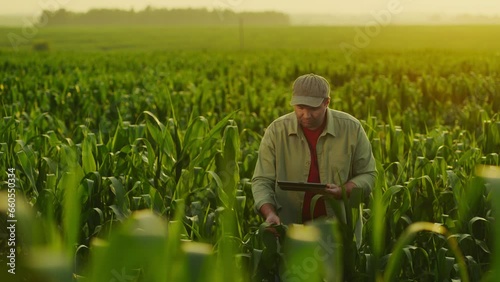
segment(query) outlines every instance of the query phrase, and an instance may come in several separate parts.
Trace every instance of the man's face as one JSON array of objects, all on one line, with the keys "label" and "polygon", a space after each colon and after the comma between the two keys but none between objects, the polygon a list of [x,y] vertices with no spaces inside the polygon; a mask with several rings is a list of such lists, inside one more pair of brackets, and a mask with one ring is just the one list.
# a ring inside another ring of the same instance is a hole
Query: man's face
[{"label": "man's face", "polygon": [[325,119],[326,111],[330,101],[330,98],[326,98],[320,106],[316,107],[312,107],[305,105],[294,105],[294,110],[297,117],[299,123],[302,127],[307,129],[314,130],[320,127]]}]

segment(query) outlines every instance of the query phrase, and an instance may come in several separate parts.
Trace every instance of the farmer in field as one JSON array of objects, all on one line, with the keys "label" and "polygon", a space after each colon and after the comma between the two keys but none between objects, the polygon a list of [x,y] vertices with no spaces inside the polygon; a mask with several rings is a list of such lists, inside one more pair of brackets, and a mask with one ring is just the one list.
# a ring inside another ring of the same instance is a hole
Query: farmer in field
[{"label": "farmer in field", "polygon": [[346,113],[328,108],[330,101],[330,86],[325,78],[314,74],[306,74],[297,78],[293,85],[293,95],[291,101],[294,111],[273,121],[266,130],[260,145],[258,159],[252,180],[252,190],[256,208],[268,223],[279,224],[305,223],[309,220],[325,216],[333,216],[333,210],[321,197],[315,204],[313,213],[311,215],[311,202],[315,193],[309,192],[285,191],[276,186],[278,181],[325,183],[327,187],[322,194],[333,199],[342,199],[342,185],[348,197],[355,187],[361,188],[366,196],[370,193],[375,181],[376,174],[375,163],[370,143],[363,128],[357,119]]}]

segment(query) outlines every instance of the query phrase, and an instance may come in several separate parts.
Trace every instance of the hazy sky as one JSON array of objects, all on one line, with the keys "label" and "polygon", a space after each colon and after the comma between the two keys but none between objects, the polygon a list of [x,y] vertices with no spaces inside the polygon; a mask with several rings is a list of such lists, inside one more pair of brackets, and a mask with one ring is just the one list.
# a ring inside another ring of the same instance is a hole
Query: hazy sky
[{"label": "hazy sky", "polygon": [[91,8],[115,8],[140,10],[149,5],[155,7],[178,8],[191,7],[195,8],[204,7],[211,9],[218,9],[223,8],[236,11],[249,10],[255,11],[266,10],[272,10],[290,13],[320,13],[324,14],[339,13],[367,13],[380,11],[387,8],[389,2],[396,2],[403,7],[403,13],[423,12],[428,13],[464,14],[462,13],[496,15],[500,14],[500,0],[382,0],[13,0],[0,0],[0,14],[29,14],[38,13],[45,9],[52,10],[60,8],[76,11],[85,11]]}]

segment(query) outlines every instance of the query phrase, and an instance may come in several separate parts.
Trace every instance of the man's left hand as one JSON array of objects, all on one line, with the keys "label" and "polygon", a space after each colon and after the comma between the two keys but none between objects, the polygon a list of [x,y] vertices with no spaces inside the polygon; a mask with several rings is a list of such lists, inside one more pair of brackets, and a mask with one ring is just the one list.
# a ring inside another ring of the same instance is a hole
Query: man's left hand
[{"label": "man's left hand", "polygon": [[325,193],[324,195],[332,197],[338,200],[342,199],[342,189],[341,187],[334,184],[327,184],[327,188],[325,189]]},{"label": "man's left hand", "polygon": [[[338,200],[342,199],[342,187],[335,184],[327,184],[324,195],[333,197],[334,198]],[[349,198],[351,191],[356,185],[352,182],[348,181],[344,186],[345,192],[346,192],[346,196]]]}]

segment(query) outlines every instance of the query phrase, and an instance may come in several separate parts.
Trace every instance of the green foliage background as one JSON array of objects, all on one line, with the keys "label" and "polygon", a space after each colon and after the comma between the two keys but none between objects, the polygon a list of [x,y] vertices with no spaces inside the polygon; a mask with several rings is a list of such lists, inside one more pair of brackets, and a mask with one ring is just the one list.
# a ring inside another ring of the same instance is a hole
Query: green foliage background
[{"label": "green foliage background", "polygon": [[[0,41],[0,99],[2,118],[0,125],[0,171],[16,168],[19,224],[18,281],[68,281],[72,279],[108,281],[123,273],[133,281],[197,281],[209,278],[220,281],[249,281],[272,277],[275,273],[262,262],[278,261],[276,243],[265,236],[260,219],[254,211],[249,181],[254,169],[259,142],[267,123],[292,110],[289,104],[291,84],[298,75],[311,72],[325,76],[332,85],[332,107],[349,113],[362,120],[378,162],[379,178],[370,202],[347,207],[364,221],[364,243],[353,244],[353,217],[319,229],[335,235],[347,251],[344,275],[350,280],[451,281],[466,272],[471,281],[488,280],[492,266],[495,184],[475,175],[477,164],[499,166],[500,141],[499,98],[500,41],[494,38],[499,26],[450,26],[446,27],[386,27],[363,48],[341,50],[340,43],[354,44],[358,29],[351,27],[328,27],[246,28],[242,38],[237,28],[138,28],[37,28],[29,37],[20,29],[3,29]],[[293,250],[307,243],[292,236],[287,246]],[[0,261],[4,268],[6,237],[1,238]],[[45,51],[33,51],[34,40],[46,43]],[[417,222],[432,222],[445,229],[430,228]],[[196,267],[203,275],[192,278],[191,267]],[[327,267],[342,267],[337,261]],[[300,264],[304,257],[292,258]]]}]

